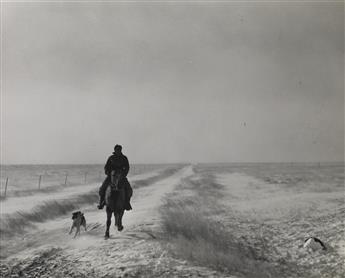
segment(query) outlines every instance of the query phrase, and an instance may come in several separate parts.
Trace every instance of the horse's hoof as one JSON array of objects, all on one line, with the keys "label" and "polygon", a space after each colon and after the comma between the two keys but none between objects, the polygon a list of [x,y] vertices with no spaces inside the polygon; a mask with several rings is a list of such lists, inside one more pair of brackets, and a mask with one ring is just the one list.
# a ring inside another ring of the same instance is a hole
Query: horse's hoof
[{"label": "horse's hoof", "polygon": [[109,233],[106,233],[104,237],[106,239],[108,239],[110,237]]},{"label": "horse's hoof", "polygon": [[118,231],[122,231],[124,227],[123,226],[119,226],[118,229]]}]

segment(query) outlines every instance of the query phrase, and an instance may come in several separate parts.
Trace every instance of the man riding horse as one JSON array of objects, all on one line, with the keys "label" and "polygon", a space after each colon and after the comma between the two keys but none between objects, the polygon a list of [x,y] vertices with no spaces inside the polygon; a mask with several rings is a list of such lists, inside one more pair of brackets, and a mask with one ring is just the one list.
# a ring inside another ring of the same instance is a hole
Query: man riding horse
[{"label": "man riding horse", "polygon": [[121,174],[121,180],[120,182],[124,184],[125,192],[125,210],[131,210],[132,208],[130,204],[130,199],[132,195],[132,189],[128,181],[127,176],[129,169],[129,164],[128,160],[126,156],[122,154],[122,145],[115,145],[113,153],[108,159],[104,168],[105,172],[107,176],[99,190],[100,199],[98,207],[99,209],[103,209],[105,204],[105,193],[107,188],[111,181],[111,174]]}]

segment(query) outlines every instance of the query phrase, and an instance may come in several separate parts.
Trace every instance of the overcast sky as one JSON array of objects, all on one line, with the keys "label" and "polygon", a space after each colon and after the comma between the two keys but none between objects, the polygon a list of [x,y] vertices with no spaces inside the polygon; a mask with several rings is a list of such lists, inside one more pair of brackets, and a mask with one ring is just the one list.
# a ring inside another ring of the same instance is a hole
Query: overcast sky
[{"label": "overcast sky", "polygon": [[2,120],[1,140],[2,163],[104,163],[116,144],[122,144],[124,152],[132,163],[189,162],[296,161],[344,161],[344,3],[259,3],[255,4],[221,3],[90,3],[4,3],[2,7],[2,65],[3,73],[1,114]]}]

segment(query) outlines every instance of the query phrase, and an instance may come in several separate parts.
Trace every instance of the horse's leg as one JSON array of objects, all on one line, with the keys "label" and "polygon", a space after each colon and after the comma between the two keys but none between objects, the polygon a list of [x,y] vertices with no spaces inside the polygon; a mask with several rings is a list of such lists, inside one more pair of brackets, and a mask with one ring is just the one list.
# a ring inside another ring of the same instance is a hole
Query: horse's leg
[{"label": "horse's leg", "polygon": [[117,215],[117,219],[118,223],[117,228],[118,226],[118,231],[122,231],[124,227],[123,227],[122,223],[122,219],[124,212],[125,211],[120,211],[122,212],[118,212]]},{"label": "horse's leg", "polygon": [[118,219],[117,212],[114,211],[115,225],[116,226],[118,226]]},{"label": "horse's leg", "polygon": [[106,229],[105,237],[108,238],[109,238],[109,230],[111,223],[112,212],[108,209],[108,206],[106,210],[107,214]]}]

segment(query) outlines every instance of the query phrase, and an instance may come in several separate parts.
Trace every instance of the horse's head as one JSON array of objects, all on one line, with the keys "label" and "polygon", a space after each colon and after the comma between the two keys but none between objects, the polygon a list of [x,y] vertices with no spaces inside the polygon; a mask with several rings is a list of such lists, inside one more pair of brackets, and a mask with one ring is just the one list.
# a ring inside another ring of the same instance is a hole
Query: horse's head
[{"label": "horse's head", "polygon": [[110,185],[113,191],[117,191],[121,188],[119,188],[120,184],[120,180],[122,179],[122,175],[121,173],[117,173],[114,171],[112,171],[111,174],[111,181]]}]

